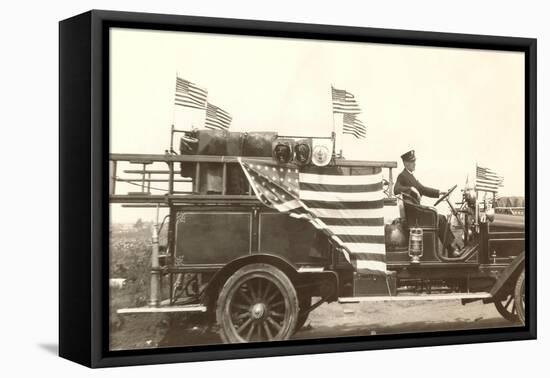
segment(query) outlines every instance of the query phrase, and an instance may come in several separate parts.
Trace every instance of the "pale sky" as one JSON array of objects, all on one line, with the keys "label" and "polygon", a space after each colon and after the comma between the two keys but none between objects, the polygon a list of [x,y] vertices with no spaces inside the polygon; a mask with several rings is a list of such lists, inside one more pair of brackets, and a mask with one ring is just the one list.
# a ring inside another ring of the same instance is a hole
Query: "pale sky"
[{"label": "pale sky", "polygon": [[[208,100],[233,115],[232,131],[275,131],[285,135],[330,136],[333,126],[330,85],[353,93],[363,111],[360,117],[367,127],[367,139],[357,139],[347,135],[343,141],[344,156],[349,159],[398,161],[394,177],[402,170],[400,155],[411,149],[417,150],[416,177],[425,185],[445,190],[455,184],[459,186],[453,199],[458,200],[468,174],[472,180],[476,163],[490,168],[505,177],[501,195],[524,195],[524,55],[520,52],[504,52],[481,50],[407,46],[367,43],[322,41],[124,29],[111,29],[111,152],[161,154],[169,147],[170,127],[174,119],[187,121],[187,125],[178,124],[177,128],[202,127],[204,112],[191,110],[182,117],[173,105],[176,74],[208,90]],[[116,222],[133,222],[139,217],[150,220],[155,212],[148,210],[123,209],[113,205],[112,220]],[[120,193],[135,190],[119,184]],[[437,210],[447,213],[446,204],[440,204]],[[424,204],[433,205],[434,199],[424,199]]]}]

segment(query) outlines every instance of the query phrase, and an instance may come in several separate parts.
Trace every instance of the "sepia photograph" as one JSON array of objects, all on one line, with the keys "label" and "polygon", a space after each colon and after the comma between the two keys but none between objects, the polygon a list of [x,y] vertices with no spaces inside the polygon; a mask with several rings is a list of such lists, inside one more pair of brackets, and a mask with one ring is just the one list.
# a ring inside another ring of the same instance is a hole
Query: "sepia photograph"
[{"label": "sepia photograph", "polygon": [[350,337],[525,327],[526,320],[525,263],[526,152],[526,52],[460,48],[140,29],[117,27],[109,28],[109,278],[109,351],[116,351],[288,340],[323,340]]}]

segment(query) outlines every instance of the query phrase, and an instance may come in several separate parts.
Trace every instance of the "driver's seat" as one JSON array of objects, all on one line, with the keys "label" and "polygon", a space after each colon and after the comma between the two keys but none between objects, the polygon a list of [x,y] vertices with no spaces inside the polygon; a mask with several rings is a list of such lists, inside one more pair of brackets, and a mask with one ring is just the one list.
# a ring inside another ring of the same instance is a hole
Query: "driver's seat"
[{"label": "driver's seat", "polygon": [[438,229],[438,214],[435,208],[428,206],[420,205],[411,203],[407,201],[403,201],[404,203],[405,216],[409,228],[414,227],[429,228]]}]

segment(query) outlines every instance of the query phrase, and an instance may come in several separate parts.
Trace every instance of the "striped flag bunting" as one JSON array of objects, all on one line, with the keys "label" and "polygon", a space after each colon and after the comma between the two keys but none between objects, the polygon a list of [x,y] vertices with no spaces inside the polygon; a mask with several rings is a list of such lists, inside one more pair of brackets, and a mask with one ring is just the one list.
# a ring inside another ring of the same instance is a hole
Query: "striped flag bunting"
[{"label": "striped flag bunting", "polygon": [[362,122],[362,121],[358,119],[356,114],[345,113],[343,116],[343,134],[349,134],[353,135],[357,138],[366,138],[366,126]]},{"label": "striped flag bunting", "polygon": [[281,164],[246,158],[238,158],[241,166],[257,198],[265,205],[296,218],[306,219],[341,247],[346,258],[360,274],[386,274],[386,256],[384,230],[384,199],[381,168],[377,168],[361,171],[351,175],[339,167],[298,167],[292,164]]},{"label": "striped flag bunting", "polygon": [[192,108],[199,109],[205,109],[206,105],[207,94],[207,90],[199,87],[193,83],[178,77],[176,79],[175,105]]},{"label": "striped flag bunting", "polygon": [[228,130],[232,120],[232,118],[230,114],[222,109],[210,103],[207,103],[206,112],[206,116],[205,127],[211,129]]},{"label": "striped flag bunting", "polygon": [[356,114],[362,112],[353,94],[345,90],[337,89],[331,86],[332,92],[333,113],[343,113]]},{"label": "striped flag bunting", "polygon": [[476,172],[475,189],[477,190],[493,192],[497,192],[499,187],[503,187],[503,177],[498,175],[491,169],[478,166],[476,166]]}]

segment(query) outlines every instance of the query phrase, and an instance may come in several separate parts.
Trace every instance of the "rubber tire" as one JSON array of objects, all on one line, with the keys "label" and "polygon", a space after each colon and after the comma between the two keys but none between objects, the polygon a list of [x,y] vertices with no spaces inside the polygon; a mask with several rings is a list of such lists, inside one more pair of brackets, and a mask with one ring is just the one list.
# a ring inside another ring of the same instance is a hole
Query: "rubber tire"
[{"label": "rubber tire", "polygon": [[216,318],[219,328],[220,337],[224,343],[238,343],[249,342],[238,336],[232,327],[231,317],[229,314],[229,307],[232,298],[230,297],[237,288],[251,277],[269,277],[279,290],[285,301],[285,307],[289,309],[290,314],[290,318],[283,326],[283,330],[280,335],[272,340],[286,340],[290,338],[294,332],[298,319],[299,304],[296,290],[292,282],[286,274],[279,269],[269,264],[257,263],[244,266],[238,270],[226,281],[221,290],[218,297],[216,307]]},{"label": "rubber tire", "polygon": [[515,306],[519,321],[524,325],[525,323],[525,308],[524,299],[525,287],[524,285],[525,281],[525,271],[522,271],[518,278],[515,286],[514,295]]}]

